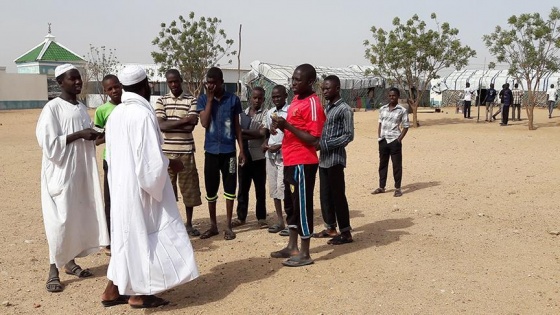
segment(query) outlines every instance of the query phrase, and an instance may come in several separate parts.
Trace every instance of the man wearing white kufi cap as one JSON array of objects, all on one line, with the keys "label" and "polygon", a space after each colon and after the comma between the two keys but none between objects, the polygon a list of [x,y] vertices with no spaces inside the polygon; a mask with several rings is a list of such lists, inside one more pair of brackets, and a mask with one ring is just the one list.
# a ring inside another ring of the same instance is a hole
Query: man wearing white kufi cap
[{"label": "man wearing white kufi cap", "polygon": [[178,210],[168,173],[168,167],[178,171],[184,166],[177,160],[168,160],[161,150],[162,140],[154,110],[148,101],[150,96],[150,89],[145,70],[138,66],[127,66],[118,75],[125,91],[121,96],[122,103],[114,109],[107,123],[106,145],[107,151],[106,159],[109,166],[109,184],[111,192],[111,246],[112,252],[107,274],[109,282],[101,297],[103,305],[107,307],[127,303],[134,308],[149,308],[168,304],[169,302],[154,295],[197,278],[198,274],[192,246]]},{"label": "man wearing white kufi cap", "polygon": [[63,290],[59,275],[58,268],[64,267],[66,273],[80,277],[87,277],[93,274],[87,269],[83,269],[75,263],[74,258],[81,257],[97,251],[109,243],[96,160],[94,140],[101,134],[92,129],[92,123],[85,106],[77,100],[77,96],[82,90],[82,81],[79,71],[72,64],[64,64],[55,69],[56,79],[62,91],[60,96],[48,102],[43,108],[36,127],[36,137],[42,150],[41,197],[44,222],[49,247],[50,267],[46,288],[49,292],[59,292]]}]

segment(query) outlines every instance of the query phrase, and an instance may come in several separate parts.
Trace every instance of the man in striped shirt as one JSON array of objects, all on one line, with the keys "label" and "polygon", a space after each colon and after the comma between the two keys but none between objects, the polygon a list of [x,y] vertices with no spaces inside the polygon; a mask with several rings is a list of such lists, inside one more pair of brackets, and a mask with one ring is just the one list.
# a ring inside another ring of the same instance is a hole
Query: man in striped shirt
[{"label": "man in striped shirt", "polygon": [[520,116],[521,108],[521,104],[522,98],[524,94],[523,90],[518,88],[518,83],[514,83],[514,88],[512,91],[513,96],[512,111],[512,121],[516,121],[515,114],[517,108],[517,120],[521,122]]},{"label": "man in striped shirt", "polygon": [[190,236],[199,236],[200,232],[192,226],[193,208],[202,204],[199,183],[199,178],[194,155],[195,149],[195,144],[192,132],[198,121],[197,102],[195,97],[183,91],[182,84],[183,80],[178,70],[171,69],[166,72],[166,79],[170,92],[157,100],[155,110],[160,128],[163,133],[164,143],[162,146],[162,150],[169,159],[179,159],[184,165],[184,169],[178,173],[169,168],[169,175],[176,198],[178,198],[177,183],[178,181],[186,211],[186,221],[185,226]]},{"label": "man in striped shirt", "polygon": [[[340,245],[352,242],[348,203],[345,193],[344,169],[346,165],[346,152],[345,148],[354,138],[353,112],[350,106],[343,101],[340,96],[340,79],[334,75],[325,77],[322,87],[323,94],[328,103],[326,109],[326,121],[323,128],[321,138],[317,146],[320,151],[319,173],[321,210],[326,229],[313,235],[316,237],[332,237],[327,243],[331,245]],[[336,231],[337,221],[340,232],[339,236]]]},{"label": "man in striped shirt", "polygon": [[382,106],[379,111],[378,137],[380,162],[379,167],[379,187],[371,193],[374,194],[384,193],[387,179],[389,158],[392,160],[393,168],[393,174],[395,182],[395,188],[394,197],[398,197],[402,196],[401,186],[402,172],[402,141],[406,134],[410,125],[409,123],[407,110],[398,104],[400,93],[399,89],[394,87],[389,90],[388,99],[389,97],[389,104]]}]

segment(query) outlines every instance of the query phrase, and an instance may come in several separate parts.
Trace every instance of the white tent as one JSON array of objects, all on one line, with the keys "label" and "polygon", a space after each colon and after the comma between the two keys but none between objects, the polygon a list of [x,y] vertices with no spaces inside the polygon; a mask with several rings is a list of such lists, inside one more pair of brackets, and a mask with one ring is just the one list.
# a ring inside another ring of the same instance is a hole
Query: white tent
[{"label": "white tent", "polygon": [[[341,89],[366,89],[371,87],[382,86],[384,82],[382,78],[372,75],[365,75],[365,71],[370,67],[354,66],[343,68],[337,68],[316,66],[317,76],[320,79],[330,75],[334,75],[338,76],[341,82]],[[286,66],[268,63],[264,63],[257,60],[250,63],[251,69],[241,80],[244,85],[247,85],[254,80],[262,76],[275,83],[290,88],[291,82],[291,78],[296,66]]]}]

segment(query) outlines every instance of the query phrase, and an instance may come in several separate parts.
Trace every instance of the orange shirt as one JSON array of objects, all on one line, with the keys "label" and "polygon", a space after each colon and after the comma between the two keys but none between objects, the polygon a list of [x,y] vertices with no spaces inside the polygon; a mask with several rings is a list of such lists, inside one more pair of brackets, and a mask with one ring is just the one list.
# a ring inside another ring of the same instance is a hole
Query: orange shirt
[{"label": "orange shirt", "polygon": [[[298,99],[296,95],[293,99],[288,110],[287,121],[296,128],[305,131],[314,136],[320,138],[324,124],[326,119],[325,114],[318,97],[315,93],[303,99]],[[319,162],[316,150],[314,146],[306,144],[291,132],[285,129],[284,138],[282,144],[282,150],[284,161],[284,165],[288,166],[304,164],[318,164]]]}]

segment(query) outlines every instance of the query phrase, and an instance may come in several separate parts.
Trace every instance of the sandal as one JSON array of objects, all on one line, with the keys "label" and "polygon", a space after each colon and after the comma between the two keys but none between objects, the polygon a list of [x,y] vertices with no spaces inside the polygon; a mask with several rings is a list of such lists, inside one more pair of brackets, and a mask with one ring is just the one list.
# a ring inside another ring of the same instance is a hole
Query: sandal
[{"label": "sandal", "polygon": [[108,300],[102,301],[101,302],[104,307],[110,307],[118,305],[127,304],[130,297],[127,295],[119,295],[116,299],[112,300]]},{"label": "sandal", "polygon": [[187,234],[192,237],[196,237],[201,235],[200,231],[197,229],[191,226],[187,227],[186,228]]},{"label": "sandal", "polygon": [[333,229],[325,229],[318,233],[314,233],[312,236],[315,238],[330,238],[335,237],[339,234]]},{"label": "sandal", "polygon": [[89,269],[82,269],[79,265],[75,264],[70,271],[66,269],[65,268],[65,273],[69,275],[74,275],[78,277],[79,278],[83,278],[93,276],[93,275]]},{"label": "sandal", "polygon": [[234,232],[230,230],[226,230],[225,232],[224,230],[224,239],[227,240],[233,240],[237,237],[236,236],[235,232]]},{"label": "sandal", "polygon": [[231,224],[233,228],[234,227],[238,227],[243,225],[247,222],[245,220],[235,219],[234,219]]},{"label": "sandal", "polygon": [[311,259],[303,259],[297,256],[294,256],[282,262],[283,265],[289,267],[299,267],[313,264],[315,262]]},{"label": "sandal", "polygon": [[286,228],[282,229],[279,233],[280,236],[289,236],[290,232],[289,233],[289,228]]},{"label": "sandal", "polygon": [[396,189],[394,193],[394,197],[400,197],[402,196],[402,192],[401,189]]},{"label": "sandal", "polygon": [[353,242],[353,240],[351,236],[349,237],[342,235],[338,235],[327,242],[327,244],[332,245],[340,245],[349,243]]},{"label": "sandal", "polygon": [[268,228],[268,224],[266,220],[264,219],[260,219],[259,221],[258,219],[258,223],[259,229],[261,229]]},{"label": "sandal", "polygon": [[49,278],[46,283],[46,290],[49,292],[53,293],[57,292],[61,292],[63,291],[63,287],[58,276],[54,276],[54,277]]},{"label": "sandal", "polygon": [[215,236],[219,234],[220,233],[216,230],[208,229],[210,230],[207,230],[203,233],[200,235],[200,239],[207,239],[211,237]]},{"label": "sandal", "polygon": [[130,304],[131,308],[137,309],[146,308],[154,308],[166,305],[168,305],[170,302],[164,299],[151,295],[145,297],[142,304],[138,305]]},{"label": "sandal", "polygon": [[285,228],[281,225],[279,224],[276,224],[272,225],[272,226],[268,228],[268,232],[271,233],[278,233],[280,232]]},{"label": "sandal", "polygon": [[384,193],[385,191],[385,189],[383,188],[379,188],[375,189],[375,190],[370,193],[372,194],[377,194]]}]

